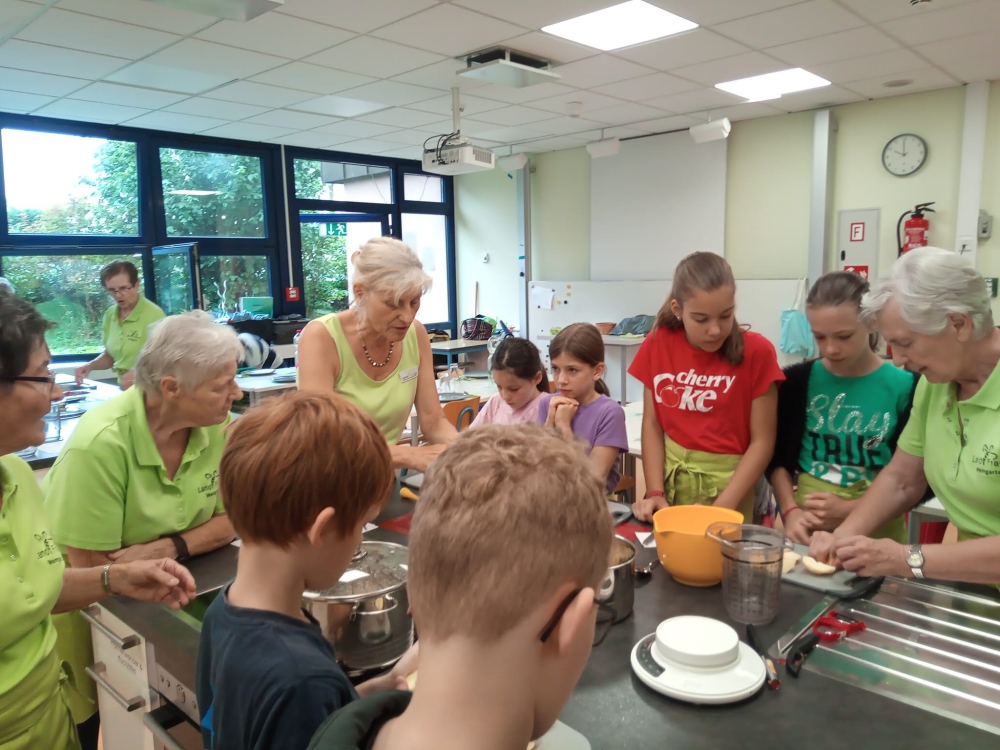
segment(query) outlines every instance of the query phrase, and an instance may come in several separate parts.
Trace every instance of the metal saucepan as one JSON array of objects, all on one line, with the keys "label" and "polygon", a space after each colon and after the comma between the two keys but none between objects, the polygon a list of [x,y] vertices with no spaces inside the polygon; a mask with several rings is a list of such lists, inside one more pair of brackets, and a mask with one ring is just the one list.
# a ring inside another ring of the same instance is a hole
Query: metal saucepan
[{"label": "metal saucepan", "polygon": [[414,627],[410,616],[406,582],[408,554],[406,546],[378,541],[363,541],[348,570],[335,587],[320,592],[306,591],[303,596],[303,606],[320,624],[325,637],[333,644],[337,661],[349,676],[390,667],[403,656],[413,643]]},{"label": "metal saucepan", "polygon": [[634,602],[635,548],[629,541],[620,536],[615,536],[612,545],[608,570],[597,592],[597,600],[614,611],[614,623],[621,622],[632,613]]}]

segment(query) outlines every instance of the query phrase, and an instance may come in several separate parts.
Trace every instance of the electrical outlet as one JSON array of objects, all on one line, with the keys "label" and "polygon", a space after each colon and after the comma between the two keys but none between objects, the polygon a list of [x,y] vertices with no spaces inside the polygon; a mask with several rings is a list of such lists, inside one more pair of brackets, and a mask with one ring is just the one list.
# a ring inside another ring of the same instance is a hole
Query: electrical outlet
[{"label": "electrical outlet", "polygon": [[963,254],[973,252],[975,249],[975,238],[968,236],[963,237],[959,237],[957,244],[958,245],[957,250],[960,255]]}]

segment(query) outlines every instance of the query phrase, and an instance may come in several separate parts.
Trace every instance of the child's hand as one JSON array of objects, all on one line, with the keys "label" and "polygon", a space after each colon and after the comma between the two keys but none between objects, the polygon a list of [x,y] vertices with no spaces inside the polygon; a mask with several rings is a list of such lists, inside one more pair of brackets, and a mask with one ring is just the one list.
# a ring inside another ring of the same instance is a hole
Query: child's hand
[{"label": "child's hand", "polygon": [[854,508],[854,504],[850,501],[828,492],[809,493],[805,497],[804,508],[814,516],[819,523],[813,527],[818,530],[832,531],[840,526]]},{"label": "child's hand", "polygon": [[395,683],[395,689],[404,690],[408,690],[407,677],[417,671],[419,658],[419,641],[409,649],[391,670],[390,675]]},{"label": "child's hand", "polygon": [[557,427],[570,429],[572,420],[576,416],[579,406],[574,402],[559,405],[555,412],[555,423]]},{"label": "child's hand", "polygon": [[785,534],[793,541],[799,544],[808,545],[810,542],[810,536],[813,530],[808,523],[805,511],[791,512],[786,519],[783,516],[783,523]]},{"label": "child's hand", "polygon": [[632,506],[632,512],[634,517],[641,522],[652,522],[652,517],[657,511],[670,506],[666,499],[658,496],[636,499]]}]

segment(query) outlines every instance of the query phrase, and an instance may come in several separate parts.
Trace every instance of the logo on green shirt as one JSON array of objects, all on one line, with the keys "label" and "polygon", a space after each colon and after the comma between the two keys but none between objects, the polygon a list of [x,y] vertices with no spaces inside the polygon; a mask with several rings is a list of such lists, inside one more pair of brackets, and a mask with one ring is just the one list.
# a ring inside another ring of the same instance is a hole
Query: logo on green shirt
[{"label": "logo on green shirt", "polygon": [[977,456],[972,458],[972,462],[975,466],[977,473],[983,474],[989,476],[996,475],[1000,475],[1000,459],[993,444],[984,444],[982,448],[982,456]]},{"label": "logo on green shirt", "polygon": [[207,472],[204,476],[208,483],[198,488],[199,493],[211,495],[217,494],[218,470],[211,472]]},{"label": "logo on green shirt", "polygon": [[49,557],[48,564],[55,564],[59,561],[60,557],[59,551],[52,536],[48,532],[43,530],[39,533],[33,535],[35,540],[43,544],[42,549],[37,552],[37,559],[41,560]]}]

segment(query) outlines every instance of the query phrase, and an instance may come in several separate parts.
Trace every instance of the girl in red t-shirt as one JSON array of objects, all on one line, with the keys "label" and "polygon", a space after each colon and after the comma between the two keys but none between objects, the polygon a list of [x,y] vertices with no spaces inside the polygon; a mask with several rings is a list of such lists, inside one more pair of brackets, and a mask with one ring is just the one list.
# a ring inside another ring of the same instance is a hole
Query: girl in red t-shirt
[{"label": "girl in red t-shirt", "polygon": [[673,504],[713,504],[742,511],[747,523],[753,522],[754,488],[771,459],[775,442],[777,414],[777,384],[784,379],[773,345],[762,335],[740,329],[735,318],[735,281],[729,264],[718,254],[700,252],[687,256],[677,267],[670,296],[658,314],[655,328],[640,348],[628,371],[645,385],[642,431],[642,463],[647,492],[632,508],[637,519],[649,521],[656,511]]}]

